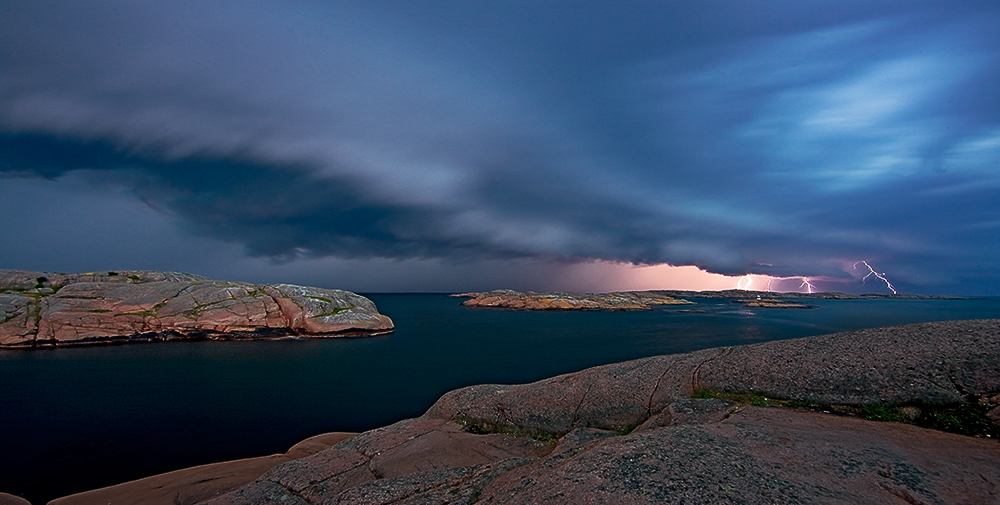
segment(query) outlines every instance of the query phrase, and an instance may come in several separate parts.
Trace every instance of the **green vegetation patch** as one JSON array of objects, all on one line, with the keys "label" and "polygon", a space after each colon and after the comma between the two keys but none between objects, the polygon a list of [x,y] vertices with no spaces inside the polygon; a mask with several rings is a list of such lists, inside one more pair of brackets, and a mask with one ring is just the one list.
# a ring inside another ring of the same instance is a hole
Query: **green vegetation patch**
[{"label": "green vegetation patch", "polygon": [[331,304],[334,302],[330,299],[325,297],[319,296],[317,296],[307,295],[307,298]]},{"label": "green vegetation patch", "polygon": [[868,404],[855,407],[856,413],[862,418],[875,421],[886,422],[905,422],[908,420],[902,413],[898,407],[884,404]]},{"label": "green vegetation patch", "polygon": [[934,429],[971,436],[996,438],[1000,436],[1000,427],[994,425],[988,415],[988,407],[975,403],[964,403],[957,405],[930,409],[917,419],[915,424]]},{"label": "green vegetation patch", "polygon": [[774,398],[755,392],[730,392],[704,388],[694,391],[693,398],[711,398],[727,400],[746,405],[803,408],[823,411],[835,414],[860,417],[871,421],[905,423],[932,429],[969,436],[993,438],[1000,437],[1000,426],[994,425],[988,415],[991,406],[982,405],[977,401],[955,404],[936,404],[921,402],[908,402],[900,404],[886,404],[838,405]]},{"label": "green vegetation patch", "polygon": [[27,305],[27,318],[33,320],[37,325],[41,319],[41,305],[37,298],[33,301]]},{"label": "green vegetation patch", "polygon": [[555,445],[559,439],[559,434],[543,430],[498,424],[486,421],[477,420],[464,416],[460,416],[452,421],[462,426],[470,433],[477,434],[500,434],[520,438],[530,438],[548,445]]},{"label": "green vegetation patch", "polygon": [[6,287],[0,288],[0,293],[15,293],[24,296],[38,299],[46,297],[56,293],[63,286],[58,286],[54,285],[50,286],[39,286],[37,285],[30,289],[40,289],[47,288],[52,290],[52,293],[30,293],[28,288],[8,286]]},{"label": "green vegetation patch", "polygon": [[615,432],[618,436],[624,436],[629,434],[636,429],[639,425],[627,425],[616,429]]},{"label": "green vegetation patch", "polygon": [[318,318],[336,315],[340,313],[354,308],[354,306],[349,307],[334,307],[329,310],[322,313],[316,314],[309,317]]},{"label": "green vegetation patch", "polygon": [[739,392],[729,392],[706,388],[702,388],[694,391],[693,398],[702,399],[718,399],[730,401],[738,403],[759,406],[799,406],[789,404],[790,402],[768,397],[760,393],[747,391]]},{"label": "green vegetation patch", "polygon": [[[204,312],[215,309],[217,305],[230,303],[234,300],[239,300],[238,298],[230,296],[230,298],[226,298],[202,304],[199,304],[186,311],[181,315],[192,320],[197,320]],[[159,310],[166,302],[162,302],[153,307],[154,311]]]}]

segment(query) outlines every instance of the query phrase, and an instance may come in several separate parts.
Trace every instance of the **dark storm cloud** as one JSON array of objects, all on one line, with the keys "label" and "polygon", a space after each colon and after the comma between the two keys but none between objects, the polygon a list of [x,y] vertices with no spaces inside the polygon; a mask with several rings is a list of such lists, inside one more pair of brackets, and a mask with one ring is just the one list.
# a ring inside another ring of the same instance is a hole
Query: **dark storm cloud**
[{"label": "dark storm cloud", "polygon": [[[0,135],[0,170],[11,176],[35,175],[53,179],[72,172],[83,172],[94,183],[129,187],[129,192],[151,206],[179,216],[194,233],[244,244],[251,254],[289,260],[299,256],[377,257],[398,258],[412,257],[495,258],[528,257],[582,259],[599,255],[602,249],[587,241],[572,242],[575,234],[590,233],[594,239],[603,236],[622,253],[638,257],[656,254],[643,249],[643,236],[651,234],[652,223],[617,223],[619,216],[642,217],[641,209],[600,205],[592,209],[569,198],[557,187],[558,182],[514,168],[470,191],[478,206],[460,211],[448,208],[446,203],[391,203],[352,175],[316,175],[323,170],[312,165],[268,164],[234,152],[222,158],[206,154],[171,158],[157,152],[141,154],[121,149],[104,140],[86,141],[30,134]],[[526,179],[536,183],[521,187]]]},{"label": "dark storm cloud", "polygon": [[91,3],[6,2],[0,30],[0,169],[9,177],[62,177],[69,172],[117,186],[179,221],[189,232],[242,245],[251,254],[287,261],[298,257],[495,259],[532,258],[572,262],[591,259],[696,265],[727,274],[821,275],[851,279],[853,262],[868,258],[906,285],[981,292],[1000,279],[1000,260],[994,259],[1000,228],[1000,54],[1000,9],[988,2],[692,3],[603,2],[407,3],[249,2],[142,4],[111,1]]}]

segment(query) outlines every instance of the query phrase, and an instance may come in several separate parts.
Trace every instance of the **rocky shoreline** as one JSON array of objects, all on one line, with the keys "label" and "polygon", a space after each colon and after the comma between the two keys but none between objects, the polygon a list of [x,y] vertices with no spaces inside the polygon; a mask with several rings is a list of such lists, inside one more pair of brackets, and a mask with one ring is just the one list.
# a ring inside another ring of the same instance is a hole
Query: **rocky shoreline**
[{"label": "rocky shoreline", "polygon": [[653,357],[593,368],[524,385],[479,385],[452,391],[437,401],[422,417],[341,439],[329,438],[335,444],[295,460],[275,460],[275,466],[246,471],[223,482],[217,474],[234,475],[244,462],[228,462],[195,480],[191,471],[180,471],[58,499],[52,505],[130,502],[156,504],[403,504],[446,503],[516,504],[551,503],[744,503],[997,503],[1000,499],[1000,341],[1000,320],[970,320],[907,325]]},{"label": "rocky shoreline", "polygon": [[77,274],[7,270],[0,270],[0,349],[27,348],[199,339],[236,340],[375,335],[394,331],[391,319],[379,313],[373,303],[365,297],[346,291],[282,284],[262,285],[214,280],[191,274],[150,271],[117,271]]},{"label": "rocky shoreline", "polygon": [[686,305],[692,302],[656,292],[647,292],[571,293],[553,292],[545,293],[521,292],[510,290],[496,290],[487,292],[474,292],[455,294],[450,296],[470,299],[461,302],[462,306],[475,307],[502,308],[524,310],[546,310],[563,311],[567,310],[584,311],[630,311],[649,310],[658,305]]},{"label": "rocky shoreline", "polygon": [[741,304],[745,307],[754,308],[798,309],[812,309],[817,308],[817,306],[804,304],[799,302],[784,300],[772,299],[739,299],[733,300]]},{"label": "rocky shoreline", "polygon": [[735,290],[711,291],[684,291],[668,290],[612,292],[606,293],[529,292],[502,289],[484,292],[469,292],[450,295],[459,298],[469,298],[460,304],[467,307],[498,308],[518,310],[567,311],[641,311],[652,310],[657,306],[694,304],[690,299],[723,299],[751,308],[784,309],[812,309],[816,307],[795,300],[916,299],[926,300],[935,299],[963,299],[967,297],[897,294],[869,294],[857,295],[835,292],[806,293]]}]

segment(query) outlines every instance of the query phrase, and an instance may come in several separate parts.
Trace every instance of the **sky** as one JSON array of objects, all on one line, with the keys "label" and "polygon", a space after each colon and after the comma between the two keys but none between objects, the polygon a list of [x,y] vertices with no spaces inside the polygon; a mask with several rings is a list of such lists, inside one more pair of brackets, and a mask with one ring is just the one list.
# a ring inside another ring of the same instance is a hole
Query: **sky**
[{"label": "sky", "polygon": [[254,1],[0,0],[0,268],[74,272],[127,269],[173,270],[248,282],[288,282],[363,291],[710,289],[752,289],[1000,295],[1000,3],[989,1],[805,0],[531,1]]}]

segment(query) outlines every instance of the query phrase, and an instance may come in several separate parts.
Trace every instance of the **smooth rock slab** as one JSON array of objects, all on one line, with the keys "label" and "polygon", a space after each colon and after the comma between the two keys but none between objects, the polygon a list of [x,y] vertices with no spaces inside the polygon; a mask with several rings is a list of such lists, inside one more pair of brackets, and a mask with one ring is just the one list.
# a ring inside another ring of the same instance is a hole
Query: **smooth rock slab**
[{"label": "smooth rock slab", "polygon": [[690,397],[693,392],[692,378],[701,365],[719,355],[723,350],[711,349],[684,354],[660,356],[601,366],[524,385],[482,385],[472,386],[447,393],[428,410],[426,416],[445,419],[465,418],[503,426],[518,427],[560,434],[582,427],[616,430],[641,424],[673,402]]},{"label": "smooth rock slab", "polygon": [[915,401],[934,403],[962,403],[970,394],[986,399],[1000,391],[1000,323],[996,320],[966,320],[905,325],[762,343],[729,348],[702,365],[694,379],[698,386],[728,391],[751,391],[775,397],[831,404],[899,403]]},{"label": "smooth rock slab", "polygon": [[555,461],[545,458],[503,474],[484,488],[477,504],[656,504],[660,503],[715,504],[849,503],[854,504],[960,503],[979,504],[999,503],[1000,497],[1000,444],[994,441],[938,432],[907,425],[879,423],[852,418],[776,408],[745,407],[723,422],[670,427],[605,439],[573,457]]},{"label": "smooth rock slab", "polygon": [[278,466],[267,472],[254,483],[232,493],[207,502],[212,505],[251,505],[259,503],[285,503],[279,500],[303,500],[307,503],[385,503],[387,497],[398,500],[428,493],[440,493],[447,498],[449,488],[465,484],[481,487],[486,481],[515,466],[535,460],[551,451],[551,447],[532,440],[501,435],[476,435],[465,432],[458,424],[436,419],[419,418],[407,420],[359,435],[317,454]]}]

